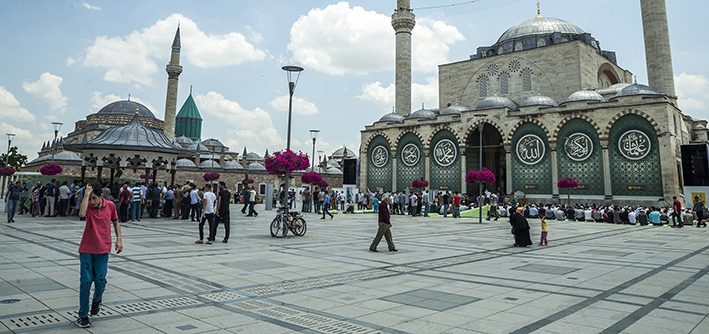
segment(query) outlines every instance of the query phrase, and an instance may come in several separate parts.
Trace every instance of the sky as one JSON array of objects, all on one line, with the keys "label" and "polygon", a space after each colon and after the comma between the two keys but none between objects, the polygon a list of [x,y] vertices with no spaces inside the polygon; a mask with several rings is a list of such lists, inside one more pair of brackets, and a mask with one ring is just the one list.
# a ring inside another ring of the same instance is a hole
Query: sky
[{"label": "sky", "polygon": [[[177,103],[179,110],[193,88],[193,96],[203,118],[202,139],[217,138],[237,153],[246,148],[261,155],[286,148],[288,113],[288,84],[283,65],[298,65],[304,67],[294,94],[292,126],[292,149],[312,154],[311,129],[320,129],[316,149],[328,153],[344,145],[358,153],[361,130],[392,110],[394,103],[394,32],[390,22],[396,0],[341,1],[181,1],[21,1],[5,1],[0,16],[0,134],[16,133],[12,144],[33,160],[43,143],[54,138],[51,122],[63,122],[60,135],[73,131],[75,123],[109,103],[126,98],[143,103],[161,120],[164,115],[167,81],[165,66],[169,61],[172,41],[179,21],[181,29],[182,52]],[[438,65],[467,59],[480,46],[492,45],[507,28],[536,16],[536,0],[501,0],[453,1],[411,0],[417,22],[412,34],[412,110],[438,107]],[[558,18],[574,23],[600,41],[602,49],[616,52],[618,64],[636,74],[638,83],[647,83],[641,16],[639,0],[542,0],[541,16]],[[683,112],[697,118],[709,119],[709,44],[700,41],[709,28],[704,14],[709,13],[709,2],[697,0],[667,0],[670,40],[678,103]]]}]

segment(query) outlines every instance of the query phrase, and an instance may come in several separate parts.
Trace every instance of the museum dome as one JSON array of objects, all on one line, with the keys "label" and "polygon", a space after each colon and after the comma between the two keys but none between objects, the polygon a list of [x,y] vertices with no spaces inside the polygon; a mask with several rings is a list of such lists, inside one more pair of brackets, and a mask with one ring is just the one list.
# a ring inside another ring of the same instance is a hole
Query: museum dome
[{"label": "museum dome", "polygon": [[529,106],[544,106],[557,107],[558,105],[552,98],[545,96],[543,96],[538,93],[537,95],[531,96],[520,105],[524,107]]},{"label": "museum dome", "polygon": [[620,82],[621,83],[617,83],[610,86],[596,91],[597,92],[602,95],[611,94],[616,94],[626,87],[630,86],[631,84],[630,83]]},{"label": "museum dome", "polygon": [[398,122],[400,123],[404,121],[404,117],[400,115],[393,112],[391,113],[386,114],[379,119],[379,122]]},{"label": "museum dome", "polygon": [[333,167],[328,167],[326,171],[327,174],[331,174],[342,175],[343,173],[339,168]]},{"label": "museum dome", "polygon": [[538,16],[532,19],[520,23],[508,29],[501,35],[496,44],[499,44],[507,41],[520,39],[525,37],[542,36],[550,35],[553,33],[559,32],[563,35],[571,35],[584,34],[585,32],[577,26],[569,22],[559,19]]},{"label": "museum dome", "polygon": [[194,142],[186,148],[187,150],[195,152],[205,152],[210,151],[209,148],[200,142]]},{"label": "museum dome", "polygon": [[202,142],[205,146],[220,147],[224,147],[224,146],[219,140],[212,138],[202,141]]},{"label": "museum dome", "polygon": [[250,163],[248,166],[248,170],[256,171],[257,170],[262,171],[266,171],[266,170],[265,166],[259,163],[257,163],[253,162],[255,163]]},{"label": "museum dome", "polygon": [[347,149],[343,147],[344,148],[339,148],[332,152],[331,155],[331,159],[342,159],[344,155],[345,149],[347,150],[347,156],[348,158],[352,158],[356,157],[356,153],[350,149]]},{"label": "museum dome", "polygon": [[418,118],[427,119],[435,119],[437,115],[436,113],[430,110],[424,109],[422,106],[422,109],[420,109],[412,113],[407,117],[405,118],[410,119]]},{"label": "museum dome", "polygon": [[513,110],[518,108],[518,106],[515,102],[508,98],[500,96],[495,95],[486,98],[479,102],[475,109],[478,110],[483,109],[504,108],[502,107],[508,108]]},{"label": "museum dome", "polygon": [[[73,152],[67,151],[62,151],[54,154],[54,161],[70,161],[77,162],[81,163],[83,160],[80,156]],[[49,154],[35,159],[28,163],[29,164],[45,161],[51,161],[53,155]]]},{"label": "museum dome", "polygon": [[179,144],[186,144],[190,145],[194,143],[194,141],[189,138],[185,136],[180,136],[175,139],[175,142]]},{"label": "museum dome", "polygon": [[260,156],[257,154],[253,152],[251,152],[246,155],[246,159],[249,161],[263,161],[264,159]]},{"label": "museum dome", "polygon": [[180,159],[179,158],[176,162],[176,167],[196,167],[196,165],[192,160],[184,158]]},{"label": "museum dome", "polygon": [[639,95],[661,95],[658,91],[651,87],[650,86],[636,83],[629,85],[618,92],[614,97],[626,96]]},{"label": "museum dome", "polygon": [[105,106],[98,111],[97,114],[102,115],[121,115],[134,116],[136,109],[136,104],[138,107],[138,115],[141,117],[156,118],[152,112],[144,105],[134,101],[126,100],[119,101],[113,102]]},{"label": "museum dome", "polygon": [[199,164],[199,168],[221,168],[221,167],[218,162],[217,162],[213,160],[205,160]]},{"label": "museum dome", "polygon": [[591,101],[606,102],[606,99],[601,96],[598,92],[586,90],[578,91],[572,94],[563,103],[570,102],[587,101]]},{"label": "museum dome", "polygon": [[457,102],[449,107],[448,107],[439,113],[442,115],[459,115],[463,112],[469,110],[469,109],[463,106],[460,106]]},{"label": "museum dome", "polygon": [[233,170],[240,169],[244,169],[244,167],[239,163],[235,161],[229,161],[231,162],[227,162],[224,166],[225,169],[235,169]]}]

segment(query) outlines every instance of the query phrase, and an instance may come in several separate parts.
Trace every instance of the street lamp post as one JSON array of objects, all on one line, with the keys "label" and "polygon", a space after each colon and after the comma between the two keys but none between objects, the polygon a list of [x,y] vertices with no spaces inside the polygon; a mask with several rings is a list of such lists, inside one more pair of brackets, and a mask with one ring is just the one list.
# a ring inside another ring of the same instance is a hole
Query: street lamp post
[{"label": "street lamp post", "polygon": [[[484,127],[484,123],[482,119],[478,126],[479,134],[479,170],[483,170],[483,139],[482,135]],[[479,191],[479,195],[478,199],[479,209],[479,223],[482,224],[482,208],[483,204],[482,199],[482,182],[478,183]],[[484,118],[488,115],[484,114],[478,114],[474,116]]]},{"label": "street lamp post", "polygon": [[[9,133],[5,135],[9,136],[8,137],[8,146],[7,153],[5,161],[5,166],[8,166],[9,164],[9,153],[11,145],[11,142],[15,135],[16,134]],[[2,194],[3,198],[5,194],[5,189],[7,188],[4,184],[8,182],[3,182],[2,187]],[[3,178],[9,178],[8,176],[4,176]]]},{"label": "street lamp post", "polygon": [[[292,104],[293,96],[300,74],[303,70],[303,68],[298,66],[283,66],[282,69],[287,72],[287,77],[289,84],[289,108],[288,117],[287,140],[287,149],[290,150],[291,144],[291,134],[292,112]],[[289,206],[288,203],[289,185],[290,171],[286,170],[284,191],[286,192],[286,196],[285,211],[287,214]],[[295,81],[292,80],[292,77],[295,73]]]},{"label": "street lamp post", "polygon": [[59,131],[63,123],[59,122],[52,122],[51,124],[53,125],[54,129],[54,143],[52,149],[52,157],[51,162],[53,165],[54,161],[54,158],[56,146],[56,141],[58,134]]},{"label": "street lamp post", "polygon": [[315,146],[317,135],[318,137],[319,130],[310,130],[311,138],[312,136],[313,148],[313,156],[312,154],[313,160],[311,164],[311,172],[315,171],[314,170]]}]

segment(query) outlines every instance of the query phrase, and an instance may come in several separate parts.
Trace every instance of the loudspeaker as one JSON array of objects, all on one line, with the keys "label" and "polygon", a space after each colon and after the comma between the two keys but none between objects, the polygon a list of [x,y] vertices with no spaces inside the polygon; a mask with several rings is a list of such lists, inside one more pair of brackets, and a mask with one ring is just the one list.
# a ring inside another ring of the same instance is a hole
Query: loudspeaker
[{"label": "loudspeaker", "polygon": [[709,186],[709,145],[704,144],[681,145],[681,154],[683,177],[685,186]]},{"label": "loudspeaker", "polygon": [[356,184],[357,172],[357,159],[344,159],[344,168],[343,173],[344,175],[343,180],[343,184]]}]

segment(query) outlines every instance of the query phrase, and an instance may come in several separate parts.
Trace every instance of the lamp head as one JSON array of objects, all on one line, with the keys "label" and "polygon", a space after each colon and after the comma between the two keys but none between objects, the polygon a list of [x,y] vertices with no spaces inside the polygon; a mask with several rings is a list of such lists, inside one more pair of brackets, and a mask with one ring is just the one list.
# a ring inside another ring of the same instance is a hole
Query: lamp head
[{"label": "lamp head", "polygon": [[5,134],[8,136],[8,141],[12,141],[13,139],[16,135],[12,133]]},{"label": "lamp head", "polygon": [[312,139],[315,140],[317,137],[319,133],[319,130],[313,129],[312,129],[309,131]]}]

